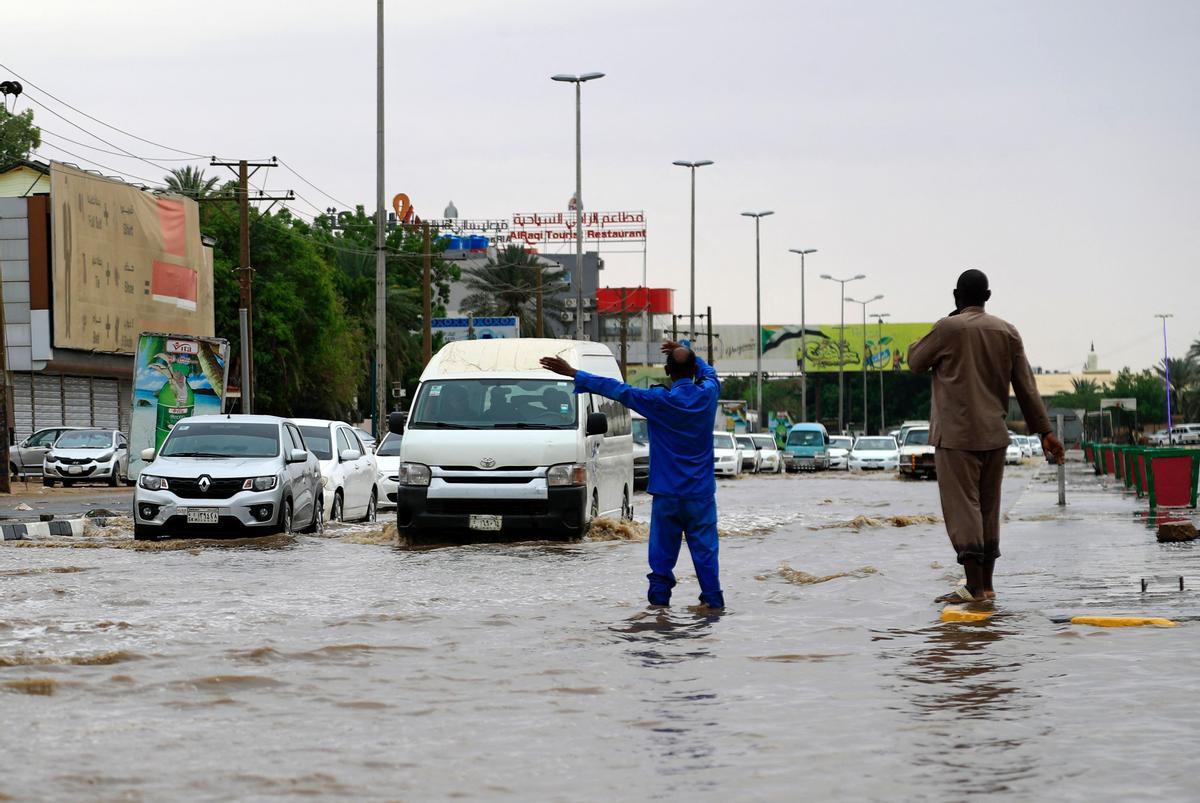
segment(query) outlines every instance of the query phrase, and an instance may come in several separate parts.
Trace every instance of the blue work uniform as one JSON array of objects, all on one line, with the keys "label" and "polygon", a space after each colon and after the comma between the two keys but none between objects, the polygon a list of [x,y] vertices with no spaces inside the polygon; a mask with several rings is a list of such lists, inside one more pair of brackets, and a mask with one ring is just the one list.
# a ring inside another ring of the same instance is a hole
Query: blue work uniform
[{"label": "blue work uniform", "polygon": [[594,393],[618,401],[647,418],[650,443],[650,467],[648,491],[653,497],[649,546],[649,603],[667,605],[676,581],[674,570],[685,534],[701,589],[700,601],[711,607],[725,607],[719,580],[717,517],[715,493],[713,430],[720,386],[716,371],[697,356],[697,378],[675,382],[669,387],[636,388],[620,381],[578,371],[575,378],[575,393]]}]

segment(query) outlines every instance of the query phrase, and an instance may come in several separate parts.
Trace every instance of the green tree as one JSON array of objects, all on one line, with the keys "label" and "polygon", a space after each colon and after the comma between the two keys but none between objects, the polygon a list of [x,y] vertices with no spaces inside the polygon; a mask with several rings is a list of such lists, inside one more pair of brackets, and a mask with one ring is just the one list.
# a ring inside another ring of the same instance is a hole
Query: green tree
[{"label": "green tree", "polygon": [[218,182],[218,177],[205,178],[204,170],[188,165],[181,168],[174,168],[164,179],[167,188],[181,195],[198,199],[211,195]]},{"label": "green tree", "polygon": [[519,246],[510,245],[488,259],[486,265],[468,269],[463,277],[465,286],[472,292],[463,300],[464,307],[477,315],[494,316],[517,316],[520,320],[520,331],[523,336],[533,336],[537,330],[536,310],[538,273],[540,272],[543,306],[543,328],[545,336],[553,338],[559,329],[560,314],[565,308],[560,299],[568,286],[563,268],[545,268],[539,256]]},{"label": "green tree", "polygon": [[[1128,368],[1124,368],[1118,374],[1112,385],[1106,388],[1103,395],[1113,398],[1135,398],[1137,405],[1137,418],[1141,421],[1165,421],[1165,387],[1162,379],[1149,369],[1134,373]],[[1097,405],[1089,409],[1096,409]]]},{"label": "green tree", "polygon": [[1072,391],[1059,393],[1051,397],[1050,402],[1051,406],[1072,409],[1094,410],[1098,408],[1104,389],[1093,379],[1072,379]]},{"label": "green tree", "polygon": [[29,158],[30,152],[41,146],[41,130],[34,124],[33,110],[29,109],[14,115],[0,105],[0,166],[8,165]]}]

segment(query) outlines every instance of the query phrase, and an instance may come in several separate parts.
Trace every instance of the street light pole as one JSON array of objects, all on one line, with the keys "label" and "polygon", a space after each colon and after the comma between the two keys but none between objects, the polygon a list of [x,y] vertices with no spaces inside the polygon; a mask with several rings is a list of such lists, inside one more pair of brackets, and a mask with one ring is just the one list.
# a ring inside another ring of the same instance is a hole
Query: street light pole
[{"label": "street light pole", "polygon": [[866,306],[870,303],[882,299],[883,295],[880,294],[870,299],[863,301],[847,298],[844,300],[854,303],[862,304],[862,329],[863,341],[862,370],[863,392],[863,433],[869,435],[869,423],[868,400],[866,355],[865,351],[866,347],[867,326],[866,317],[867,319]]},{"label": "street light pole", "polygon": [[[880,430],[881,434],[886,433],[886,423],[884,405],[884,368],[882,364],[879,367],[879,380]],[[877,346],[882,339],[882,328],[883,318],[890,317],[889,313],[876,313],[871,316],[877,320],[878,326],[878,335]]]},{"label": "street light pole", "polygon": [[1164,356],[1164,377],[1166,393],[1166,410],[1167,420],[1168,446],[1172,443],[1173,437],[1171,397],[1171,387],[1169,369],[1169,361],[1167,339],[1167,319],[1173,317],[1173,314],[1155,314],[1154,317],[1162,319]]},{"label": "street light pole", "polygon": [[823,273],[820,278],[832,281],[840,284],[841,304],[841,327],[839,331],[839,407],[838,424],[839,434],[844,433],[845,428],[844,381],[844,347],[845,343],[844,330],[845,321],[844,314],[845,297],[844,293],[845,285],[849,282],[865,278],[865,274],[858,274],[852,277],[844,279],[839,279]]},{"label": "street light pole", "polygon": [[581,87],[584,82],[604,77],[604,73],[594,72],[580,75],[557,74],[550,78],[555,81],[574,83],[576,100],[576,191],[575,195],[576,215],[576,240],[577,248],[576,271],[576,340],[585,340],[583,322],[584,299],[583,282],[584,272],[583,265],[584,253],[581,151]]},{"label": "street light pole", "polygon": [[714,162],[710,160],[700,160],[694,161],[678,160],[673,162],[673,165],[689,168],[691,175],[691,202],[690,215],[691,219],[690,234],[690,310],[689,330],[695,333],[696,313],[695,299],[696,295],[695,250],[696,217],[695,206],[695,178],[696,168],[712,165]]},{"label": "street light pole", "polygon": [[788,249],[793,253],[799,254],[801,258],[801,356],[800,364],[801,368],[801,382],[802,398],[801,421],[807,423],[807,386],[806,353],[805,270],[805,255],[817,253],[817,249]]},{"label": "street light pole", "polygon": [[384,36],[384,0],[377,0],[377,56],[376,75],[377,83],[376,124],[377,132],[375,237],[376,265],[376,338],[375,361],[375,416],[373,422],[373,434],[380,443],[387,424],[386,389],[387,385],[386,362],[386,222],[384,202],[385,194],[385,143]]},{"label": "street light pole", "polygon": [[757,212],[742,212],[743,216],[751,217],[755,219],[756,263],[756,331],[755,335],[756,347],[756,406],[758,419],[757,424],[758,429],[763,426],[762,353],[761,300],[760,225],[761,218],[774,214],[772,210]]}]

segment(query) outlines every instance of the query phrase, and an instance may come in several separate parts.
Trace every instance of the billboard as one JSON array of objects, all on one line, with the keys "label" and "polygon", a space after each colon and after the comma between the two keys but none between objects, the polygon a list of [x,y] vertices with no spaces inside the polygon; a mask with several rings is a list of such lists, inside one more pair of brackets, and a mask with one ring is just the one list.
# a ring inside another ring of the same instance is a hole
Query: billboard
[{"label": "billboard", "polygon": [[185,335],[145,332],[140,334],[134,362],[134,380],[130,439],[129,478],[136,478],[142,467],[140,452],[146,448],[159,449],[176,422],[191,415],[221,414],[228,376],[228,342],[222,339],[189,337]]},{"label": "billboard", "polygon": [[54,346],[101,352],[134,354],[142,330],[169,330],[192,336],[212,336],[214,329],[212,266],[200,242],[197,202],[183,197],[154,195],[119,181],[108,179],[52,162],[51,183]]},{"label": "billboard", "polygon": [[[881,330],[878,324],[867,323],[865,339],[862,324],[846,324],[843,354],[845,371],[861,371],[865,362],[868,370],[907,370],[907,355],[911,345],[932,330],[933,322],[916,323],[884,323]],[[717,368],[726,373],[752,373],[755,369],[756,327],[752,325],[714,326],[713,353]],[[757,333],[762,345],[763,372],[778,374],[796,374],[800,373],[802,334],[800,325],[765,325]],[[808,325],[803,339],[806,353],[805,367],[809,373],[839,371],[839,326],[823,325]],[[695,345],[702,354],[706,353],[706,338],[701,334]]]},{"label": "billboard", "polygon": [[[577,242],[575,212],[513,213],[512,218],[511,241],[536,246]],[[594,244],[616,242],[646,243],[646,214],[642,211],[596,212],[583,211],[582,218],[584,241]]]},{"label": "billboard", "polygon": [[519,337],[519,320],[516,316],[477,317],[431,318],[431,328],[434,335],[442,333],[444,343],[471,339],[498,339]]},{"label": "billboard", "polygon": [[603,315],[619,315],[622,310],[622,299],[624,299],[625,311],[630,314],[645,312],[653,315],[673,313],[673,290],[665,288],[651,288],[639,287],[617,288],[605,287],[597,289],[597,313]]}]

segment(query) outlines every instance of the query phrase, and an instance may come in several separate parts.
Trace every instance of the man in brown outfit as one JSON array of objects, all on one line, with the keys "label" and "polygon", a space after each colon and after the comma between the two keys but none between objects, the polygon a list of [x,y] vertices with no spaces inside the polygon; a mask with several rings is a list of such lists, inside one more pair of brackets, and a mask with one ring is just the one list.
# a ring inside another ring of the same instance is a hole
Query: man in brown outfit
[{"label": "man in brown outfit", "polygon": [[999,523],[1001,487],[1009,436],[1006,422],[1010,383],[1030,432],[1040,436],[1047,460],[1055,464],[1063,459],[1063,446],[1052,431],[1016,328],[983,310],[991,294],[986,275],[974,269],[961,273],[954,294],[956,310],[936,323],[931,332],[910,348],[908,359],[911,370],[918,373],[933,369],[930,443],[936,447],[935,462],[945,526],[966,576],[966,585],[936,601],[971,602],[994,598],[993,573],[995,561],[999,556]]}]

